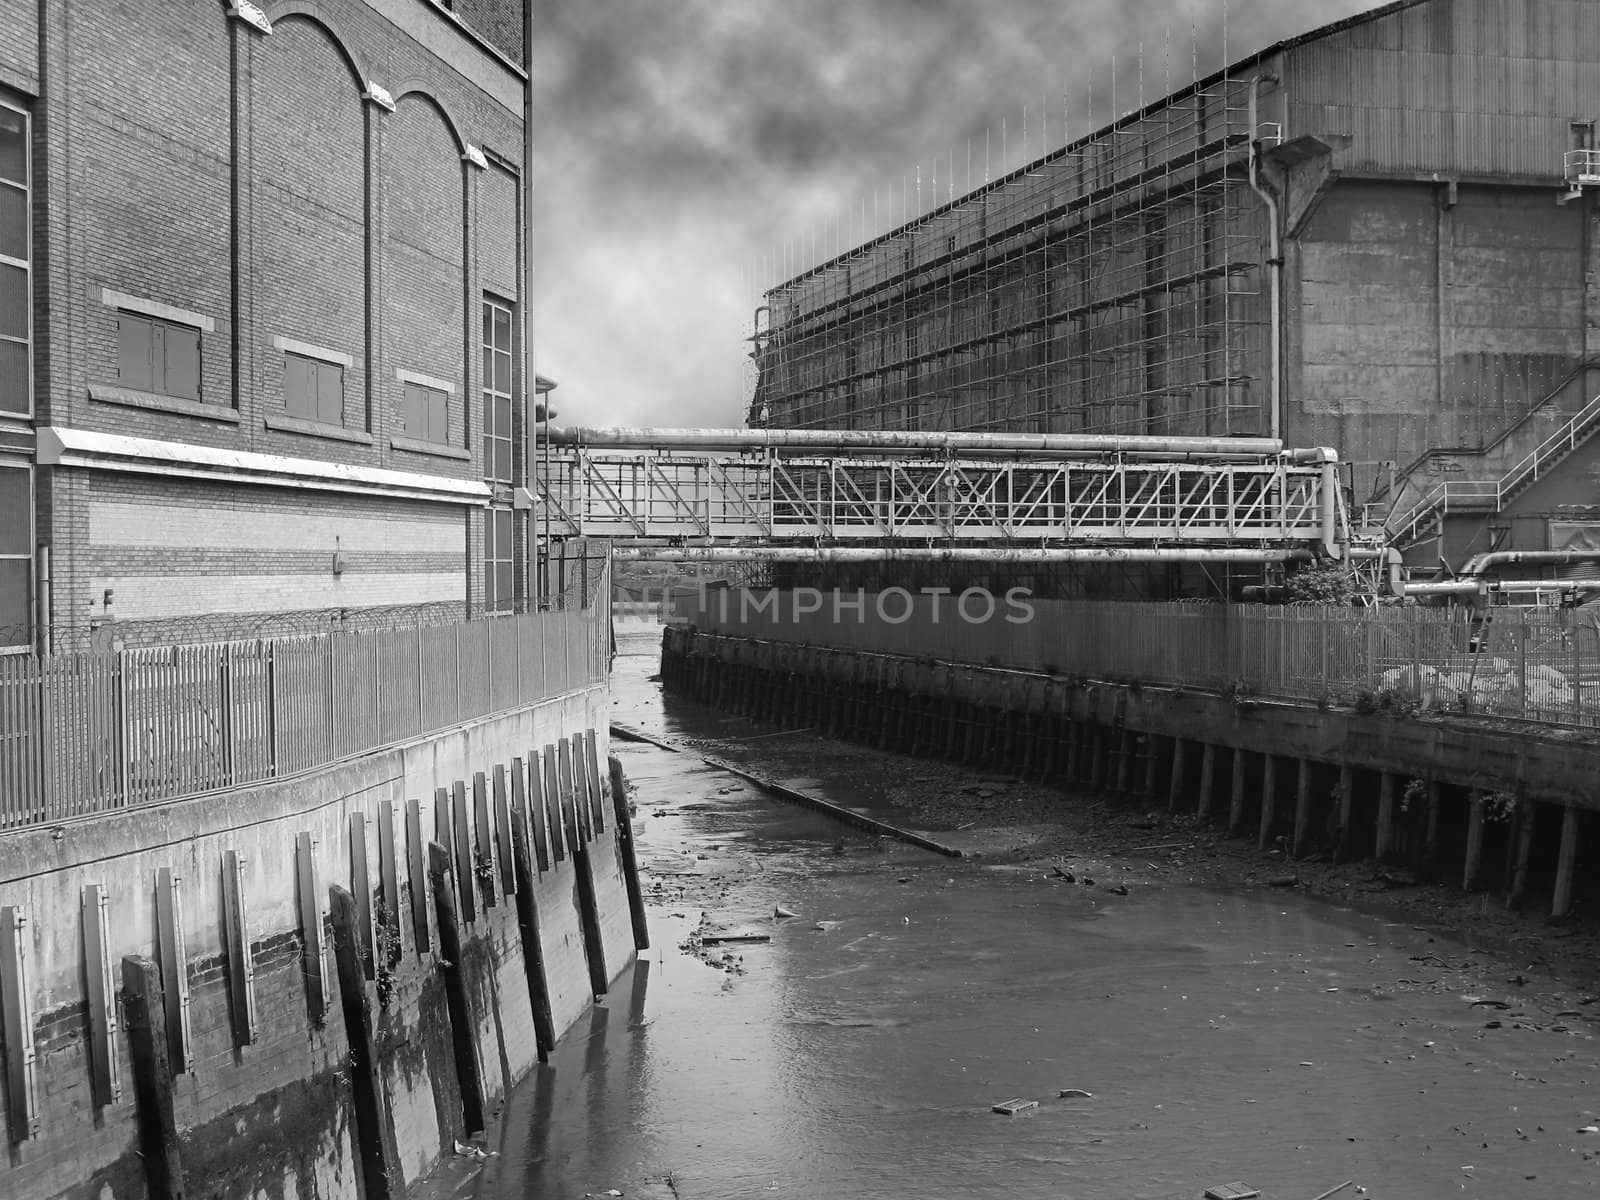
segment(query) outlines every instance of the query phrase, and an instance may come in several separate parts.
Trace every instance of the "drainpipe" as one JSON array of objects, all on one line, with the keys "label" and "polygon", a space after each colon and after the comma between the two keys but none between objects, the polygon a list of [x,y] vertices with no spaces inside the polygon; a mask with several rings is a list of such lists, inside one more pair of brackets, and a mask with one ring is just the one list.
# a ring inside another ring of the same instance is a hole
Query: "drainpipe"
[{"label": "drainpipe", "polygon": [[1281,301],[1283,259],[1280,241],[1278,199],[1262,184],[1259,173],[1260,157],[1259,140],[1256,135],[1258,127],[1258,100],[1260,84],[1267,79],[1277,82],[1274,77],[1256,76],[1251,82],[1249,97],[1249,184],[1268,209],[1269,253],[1267,261],[1269,282],[1270,364],[1270,436],[1275,439],[1280,438],[1282,411],[1282,343]]},{"label": "drainpipe", "polygon": [[[533,485],[541,432],[537,418],[536,362],[533,348],[533,240],[534,224],[533,169],[535,150],[533,99],[534,9],[532,0],[523,3],[523,67],[527,74],[524,86],[521,184],[522,261],[519,265],[522,285],[522,350],[521,359],[526,440],[526,481]],[[528,564],[535,579],[533,607],[542,611],[548,604],[546,570],[541,558],[549,543],[541,540],[531,511],[528,523]],[[469,577],[477,565],[468,563]],[[537,485],[529,488],[531,494],[537,494]],[[486,511],[486,521],[493,518]]]},{"label": "drainpipe", "polygon": [[40,545],[37,549],[37,593],[36,597],[37,611],[36,627],[38,642],[38,653],[40,657],[47,657],[52,653],[53,645],[51,617],[52,603],[51,553],[50,546]]}]

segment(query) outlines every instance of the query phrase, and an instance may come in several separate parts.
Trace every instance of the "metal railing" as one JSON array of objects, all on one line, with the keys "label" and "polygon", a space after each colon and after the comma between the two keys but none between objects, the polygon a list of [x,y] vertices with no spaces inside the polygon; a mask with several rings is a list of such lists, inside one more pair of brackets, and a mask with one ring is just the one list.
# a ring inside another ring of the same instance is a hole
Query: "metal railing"
[{"label": "metal railing", "polygon": [[1395,711],[1431,711],[1493,715],[1590,728],[1600,726],[1600,618],[1577,610],[1498,609],[1486,621],[1475,620],[1464,610],[1031,600],[1029,619],[1012,623],[1008,616],[968,624],[951,596],[942,600],[939,620],[932,620],[930,596],[918,597],[910,614],[899,599],[883,615],[870,595],[858,611],[851,602],[798,613],[786,598],[765,606],[719,595],[684,616],[699,629],[731,635],[1173,686],[1191,686],[1278,699],[1378,706]]},{"label": "metal railing", "polygon": [[1481,480],[1447,480],[1420,494],[1407,511],[1396,517],[1392,514],[1388,526],[1394,540],[1401,543],[1413,540],[1429,521],[1450,511],[1452,499],[1458,509],[1498,511],[1510,494],[1525,481],[1538,479],[1543,469],[1575,448],[1600,417],[1600,395],[1589,401],[1558,429],[1543,439],[1537,446],[1515,462],[1497,478]]},{"label": "metal railing", "polygon": [[0,658],[0,829],[17,828],[275,779],[606,681],[610,656],[609,581],[604,579],[584,608],[400,628],[36,657]]}]

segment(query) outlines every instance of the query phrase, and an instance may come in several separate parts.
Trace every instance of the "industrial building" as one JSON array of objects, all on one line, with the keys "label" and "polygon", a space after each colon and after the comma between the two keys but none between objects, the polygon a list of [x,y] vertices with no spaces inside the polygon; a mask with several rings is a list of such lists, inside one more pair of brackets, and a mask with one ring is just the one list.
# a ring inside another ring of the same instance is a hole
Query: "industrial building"
[{"label": "industrial building", "polygon": [[28,0],[0,12],[0,648],[78,649],[91,626],[162,627],[165,641],[286,628],[282,613],[333,614],[403,605],[473,613],[515,609],[528,598],[526,335],[523,6],[508,0],[165,1],[157,6]]},{"label": "industrial building", "polygon": [[774,427],[1280,436],[1290,446],[1333,446],[1344,461],[1353,520],[1385,523],[1416,568],[1455,565],[1482,551],[1600,546],[1600,510],[1584,444],[1593,423],[1599,314],[1595,186],[1599,185],[1600,5],[1592,0],[1402,0],[1257,52],[770,289],[757,316],[752,421]]}]

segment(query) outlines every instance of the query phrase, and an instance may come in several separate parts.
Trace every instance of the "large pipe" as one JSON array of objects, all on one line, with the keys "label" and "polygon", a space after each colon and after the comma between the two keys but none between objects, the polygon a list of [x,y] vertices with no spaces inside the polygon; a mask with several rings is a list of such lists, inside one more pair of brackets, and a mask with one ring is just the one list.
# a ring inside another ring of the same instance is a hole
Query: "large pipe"
[{"label": "large pipe", "polygon": [[1453,580],[1406,583],[1402,586],[1406,596],[1433,596],[1470,595],[1504,592],[1572,591],[1581,592],[1600,592],[1600,580],[1531,579],[1509,580],[1488,580],[1480,578],[1462,578]]},{"label": "large pipe", "polygon": [[1277,198],[1261,184],[1259,172],[1260,151],[1258,135],[1258,96],[1263,77],[1257,76],[1251,82],[1249,97],[1249,185],[1266,206],[1269,232],[1268,276],[1269,280],[1270,368],[1269,406],[1270,410],[1270,434],[1275,439],[1281,437],[1282,391],[1282,339],[1281,302],[1283,261],[1279,229],[1279,208]]},{"label": "large pipe", "polygon": [[684,547],[612,546],[613,561],[698,562],[762,561],[819,563],[922,562],[978,563],[996,566],[1059,563],[1236,563],[1259,564],[1309,560],[1314,556],[1310,550],[1290,549],[1136,547],[1132,548],[1080,547],[993,549],[989,548],[875,547],[782,547],[757,545]]},{"label": "large pipe", "polygon": [[[585,448],[698,449],[853,451],[876,450],[1082,454],[1146,453],[1173,456],[1257,458],[1285,453],[1281,441],[1275,438],[1239,437],[1177,437],[1101,435],[854,430],[713,428],[620,428],[551,428],[546,436],[553,445]],[[1338,460],[1334,450],[1320,449],[1288,451],[1294,461],[1321,462]]]},{"label": "large pipe", "polygon": [[1461,574],[1468,577],[1479,577],[1492,567],[1510,564],[1534,564],[1557,565],[1600,562],[1600,550],[1564,550],[1560,551],[1496,551],[1477,555],[1468,561]]}]

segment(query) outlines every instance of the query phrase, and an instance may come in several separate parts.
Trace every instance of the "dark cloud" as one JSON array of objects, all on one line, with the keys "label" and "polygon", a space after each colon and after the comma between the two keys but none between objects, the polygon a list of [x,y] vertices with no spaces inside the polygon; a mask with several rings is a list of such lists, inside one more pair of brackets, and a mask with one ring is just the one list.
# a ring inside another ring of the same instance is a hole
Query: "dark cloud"
[{"label": "dark cloud", "polygon": [[[1091,88],[1095,126],[1223,64],[1224,4],[1215,0],[798,0],[537,0],[533,75],[538,112],[535,318],[541,371],[559,379],[562,420],[588,424],[738,424],[746,407],[743,339],[756,298],[755,264],[793,260],[796,245],[848,243],[877,207],[881,226],[899,215],[903,194],[914,210],[918,172],[925,208],[989,174],[995,175],[1088,130]],[[1226,8],[1228,57],[1236,60],[1271,43],[1371,6],[1358,0],[1235,0]]]}]

